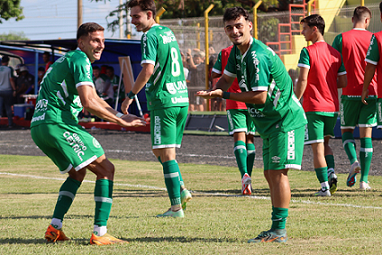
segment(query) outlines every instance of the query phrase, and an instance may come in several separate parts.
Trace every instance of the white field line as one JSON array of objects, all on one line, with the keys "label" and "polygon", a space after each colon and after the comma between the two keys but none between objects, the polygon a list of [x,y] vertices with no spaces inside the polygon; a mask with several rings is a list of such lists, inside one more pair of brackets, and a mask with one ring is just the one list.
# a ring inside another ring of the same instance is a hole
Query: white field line
[{"label": "white field line", "polygon": [[[310,204],[328,206],[346,207],[366,209],[382,209],[382,207],[368,206],[356,205],[352,204],[330,203],[321,202],[317,201],[303,200],[298,200],[292,199],[291,202],[293,203]],[[28,175],[16,174],[12,173],[0,172],[0,175],[4,175],[21,177],[37,179],[45,179],[52,180],[65,181],[67,178],[59,178],[39,176]],[[138,188],[147,189],[159,190],[166,191],[166,188],[164,188],[153,186],[135,184],[121,183],[114,183],[115,186],[122,186]],[[211,193],[205,192],[191,191],[191,193],[201,195],[221,197],[244,197],[241,195],[232,195],[224,193]],[[256,196],[243,196],[249,199],[264,200],[270,200],[270,197],[264,196]],[[83,182],[90,183],[95,183],[95,181],[84,180]]]},{"label": "white field line", "polygon": [[[227,159],[235,159],[235,157],[234,156],[214,155],[207,155],[195,154],[177,153],[178,156],[189,157],[201,157],[208,158]],[[105,153],[114,153],[133,154],[143,154],[154,155],[152,151],[151,150],[145,151],[136,151],[122,150],[104,149]],[[4,143],[0,143],[0,146],[14,147],[18,147],[26,149],[29,148],[37,149],[39,148],[35,145],[28,145],[14,144]],[[258,160],[260,159],[255,159]]]}]

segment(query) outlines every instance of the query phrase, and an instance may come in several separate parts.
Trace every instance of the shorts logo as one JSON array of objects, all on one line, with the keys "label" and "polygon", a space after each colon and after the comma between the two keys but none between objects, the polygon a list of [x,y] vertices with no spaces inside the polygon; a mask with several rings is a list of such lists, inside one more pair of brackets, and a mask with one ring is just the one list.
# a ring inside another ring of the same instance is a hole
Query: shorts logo
[{"label": "shorts logo", "polygon": [[70,134],[71,133],[67,131],[63,133],[63,135],[64,137],[69,144],[77,155],[80,160],[83,161],[82,156],[86,153],[82,152],[85,151],[87,148],[82,141],[80,137],[76,133]]},{"label": "shorts logo", "polygon": [[288,132],[288,142],[287,159],[290,160],[294,160],[295,158],[295,135],[294,130]]},{"label": "shorts logo", "polygon": [[155,116],[154,121],[154,144],[161,144],[161,120],[159,116]]},{"label": "shorts logo", "polygon": [[94,138],[93,139],[93,143],[94,147],[99,148],[101,148],[101,146],[99,142]]},{"label": "shorts logo", "polygon": [[272,163],[280,163],[280,157],[276,156],[273,156],[272,159]]}]

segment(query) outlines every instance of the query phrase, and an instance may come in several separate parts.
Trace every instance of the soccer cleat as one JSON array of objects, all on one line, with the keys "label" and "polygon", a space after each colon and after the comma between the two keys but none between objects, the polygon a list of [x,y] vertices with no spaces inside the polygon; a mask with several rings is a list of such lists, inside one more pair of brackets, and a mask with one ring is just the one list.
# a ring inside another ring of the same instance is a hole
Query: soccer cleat
[{"label": "soccer cleat", "polygon": [[56,229],[51,225],[50,224],[45,234],[45,238],[48,243],[54,243],[58,241],[67,241],[71,239],[67,237],[62,230],[63,229]]},{"label": "soccer cleat", "polygon": [[186,209],[186,203],[190,201],[191,199],[192,201],[192,196],[190,192],[186,189],[184,189],[181,193],[181,203],[183,211],[187,210]]},{"label": "soccer cleat", "polygon": [[90,244],[100,245],[98,246],[104,245],[117,244],[128,243],[128,242],[114,237],[108,234],[107,233],[102,236],[98,236],[93,233],[90,240]]},{"label": "soccer cleat", "polygon": [[314,196],[324,196],[322,197],[327,196],[331,196],[331,194],[329,190],[330,189],[322,190],[324,189],[320,189],[318,192],[314,193]]},{"label": "soccer cleat", "polygon": [[329,185],[330,189],[330,193],[333,194],[337,191],[337,185],[338,179],[335,173],[332,173],[328,178]]},{"label": "soccer cleat", "polygon": [[241,189],[242,195],[251,195],[251,177],[246,173],[245,173],[242,179],[242,191]]},{"label": "soccer cleat", "polygon": [[[252,239],[248,240],[248,243],[253,243],[272,242],[285,243],[288,239],[285,229],[275,230],[269,229],[271,230],[261,232],[257,237]],[[277,233],[275,232],[280,232],[282,233]]]},{"label": "soccer cleat", "polygon": [[353,187],[356,182],[356,176],[361,170],[361,169],[360,165],[358,161],[355,161],[351,166],[351,168],[347,179],[347,183],[346,183],[348,187]]},{"label": "soccer cleat", "polygon": [[359,189],[364,191],[369,190],[371,189],[370,184],[369,186],[368,182],[361,181],[360,184],[360,188]]},{"label": "soccer cleat", "polygon": [[167,217],[182,218],[184,217],[184,213],[182,209],[179,210],[175,212],[171,210],[171,207],[169,210],[162,214],[157,215],[156,217]]}]

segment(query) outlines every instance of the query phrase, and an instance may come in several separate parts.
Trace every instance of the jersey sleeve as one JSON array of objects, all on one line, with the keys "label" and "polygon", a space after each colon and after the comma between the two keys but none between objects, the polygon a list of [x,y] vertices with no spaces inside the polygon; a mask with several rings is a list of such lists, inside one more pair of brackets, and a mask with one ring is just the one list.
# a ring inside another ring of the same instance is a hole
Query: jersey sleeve
[{"label": "jersey sleeve", "polygon": [[374,34],[371,39],[371,40],[368,51],[366,57],[365,61],[374,65],[377,65],[380,58],[380,54],[378,44],[378,42]]},{"label": "jersey sleeve", "polygon": [[298,63],[298,67],[300,67],[310,69],[310,60],[308,50],[305,48],[303,48],[300,54],[300,57]]},{"label": "jersey sleeve", "polygon": [[[71,67],[71,71],[72,71],[75,84],[76,88],[83,85],[89,85],[94,87],[94,85],[92,77],[92,67],[90,62],[88,58],[86,57],[79,57],[77,58],[73,58],[73,61],[71,61],[72,66]],[[51,68],[50,66],[48,70]]]},{"label": "jersey sleeve", "polygon": [[345,75],[347,73],[345,68],[344,65],[343,59],[341,54],[341,65],[338,71],[338,76]]},{"label": "jersey sleeve", "polygon": [[224,70],[224,74],[230,77],[236,78],[237,77],[236,73],[235,52],[235,48],[233,48],[230,53],[227,63]]},{"label": "jersey sleeve", "polygon": [[157,54],[158,42],[158,38],[153,34],[155,33],[148,33],[151,31],[149,31],[143,35],[142,38],[141,42],[142,46],[142,58],[141,65],[147,63],[151,64],[155,66]]},{"label": "jersey sleeve", "polygon": [[221,54],[223,53],[219,52],[216,62],[213,67],[212,72],[219,74],[223,73],[222,72],[222,67]]},{"label": "jersey sleeve", "polygon": [[332,44],[333,49],[334,48],[341,53],[342,56],[342,34],[340,34],[336,36]]}]

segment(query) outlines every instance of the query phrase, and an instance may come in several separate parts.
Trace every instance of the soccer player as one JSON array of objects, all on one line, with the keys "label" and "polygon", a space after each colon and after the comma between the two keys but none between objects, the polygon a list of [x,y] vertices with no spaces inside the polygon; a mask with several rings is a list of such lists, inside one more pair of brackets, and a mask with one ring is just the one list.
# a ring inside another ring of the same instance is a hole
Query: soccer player
[{"label": "soccer player", "polygon": [[[269,185],[272,207],[272,225],[270,230],[261,232],[257,237],[249,240],[250,243],[269,242],[287,242],[287,235],[285,227],[291,195],[288,177],[288,169],[301,169],[301,164],[303,152],[303,144],[306,120],[303,109],[293,92],[293,83],[281,60],[273,50],[251,36],[252,24],[249,20],[249,15],[247,11],[240,7],[227,8],[223,17],[225,32],[234,45],[231,52],[223,74],[216,85],[216,89],[211,91],[200,91],[196,94],[207,99],[218,97],[245,102],[258,132],[263,140],[263,151],[264,175]],[[226,91],[231,85],[235,78],[238,78],[241,93],[231,93]]]},{"label": "soccer player", "polygon": [[[341,99],[341,129],[343,146],[348,157],[351,165],[346,184],[351,188],[356,182],[356,176],[361,170],[360,189],[365,190],[371,189],[368,183],[368,175],[373,154],[372,139],[372,127],[377,126],[376,115],[376,103],[377,99],[376,80],[373,79],[369,88],[369,96],[367,99],[367,105],[364,105],[360,99],[362,94],[362,90],[366,64],[365,59],[368,48],[372,35],[372,33],[366,30],[370,24],[371,12],[367,7],[359,6],[355,8],[352,19],[353,25],[353,29],[344,33],[337,35],[332,45],[336,49],[341,53],[345,67],[347,71],[348,82],[347,87],[343,88]],[[360,163],[358,162],[353,132],[357,124],[359,128],[361,146],[359,154]]]},{"label": "soccer player", "polygon": [[[239,170],[241,174],[242,184],[242,195],[251,195],[252,191],[251,182],[251,175],[255,158],[255,154],[254,135],[256,130],[253,121],[249,114],[245,103],[227,99],[226,104],[227,115],[229,127],[229,134],[234,136],[234,153]],[[218,58],[212,70],[212,79],[220,77],[227,63],[229,55],[233,47],[233,45],[224,49],[218,54]],[[236,77],[231,86],[226,92],[241,93]]]},{"label": "soccer player", "polygon": [[100,59],[104,46],[104,28],[96,23],[83,23],[78,29],[77,34],[78,49],[69,52],[57,60],[53,65],[49,67],[42,81],[33,117],[31,121],[31,136],[36,144],[56,165],[62,174],[68,173],[68,177],[61,187],[51,223],[45,234],[45,238],[48,242],[65,241],[69,240],[62,230],[63,220],[72,203],[88,169],[96,175],[96,181],[94,193],[95,207],[94,230],[90,240],[91,244],[103,245],[125,242],[112,236],[107,233],[107,224],[112,204],[114,165],[107,159],[101,146],[98,141],[82,128],[78,123],[77,114],[84,108],[101,118],[125,127],[132,126],[144,126],[146,121],[133,115],[125,115],[112,109],[108,104],[98,97],[93,84],[91,63]]},{"label": "soccer player", "polygon": [[122,104],[121,108],[124,113],[127,113],[128,108],[136,94],[146,85],[146,95],[148,102],[148,108],[151,120],[150,124],[152,145],[152,151],[162,165],[163,169],[164,178],[171,204],[171,208],[163,214],[156,215],[159,217],[184,217],[184,212],[187,202],[192,199],[191,193],[185,187],[176,158],[176,148],[180,147],[188,112],[189,103],[187,86],[183,71],[182,59],[175,36],[169,28],[156,24],[155,19],[156,8],[153,0],[132,0],[127,4],[131,11],[132,24],[136,26],[137,31],[143,31],[144,33],[141,39],[142,51],[142,69],[127,97]]},{"label": "soccer player", "polygon": [[299,78],[294,92],[299,100],[303,96],[303,107],[308,120],[307,131],[305,138],[305,144],[310,144],[312,148],[314,160],[314,166],[317,177],[321,185],[321,189],[313,195],[318,196],[331,196],[337,189],[337,177],[334,172],[334,161],[333,152],[329,144],[329,139],[334,136],[334,129],[337,119],[339,109],[338,94],[338,88],[342,88],[346,86],[346,72],[342,62],[340,53],[324,41],[323,34],[324,34],[325,22],[321,16],[316,14],[306,17],[300,21],[303,27],[302,33],[307,41],[314,44],[302,49],[298,65],[300,68]]}]

